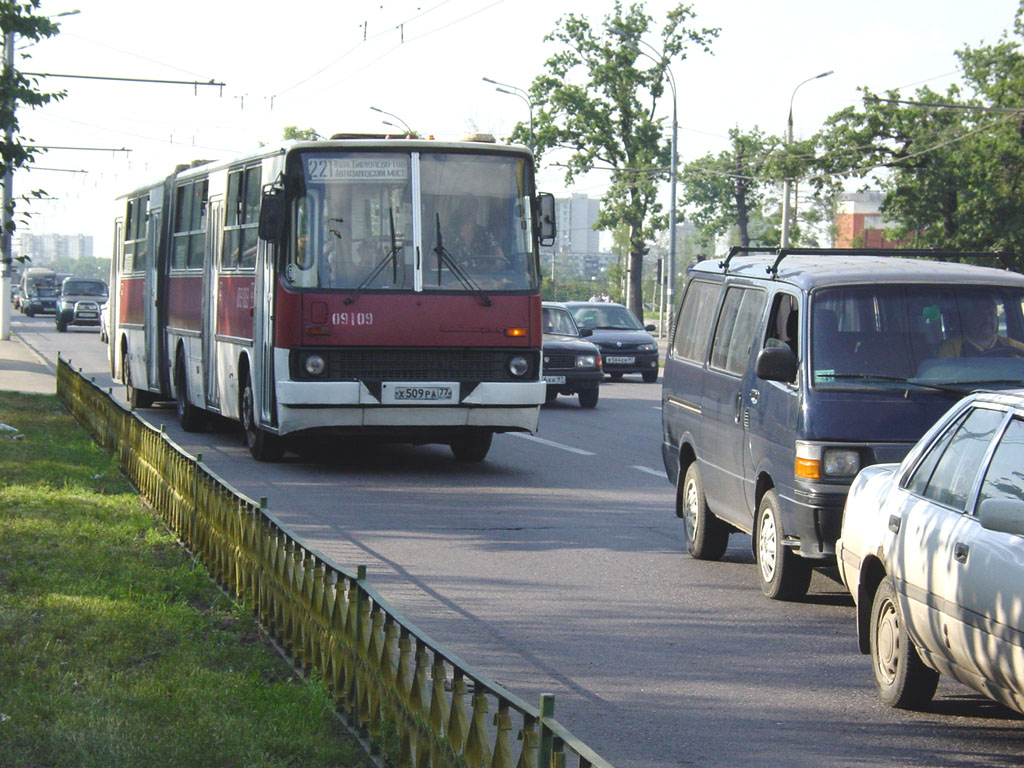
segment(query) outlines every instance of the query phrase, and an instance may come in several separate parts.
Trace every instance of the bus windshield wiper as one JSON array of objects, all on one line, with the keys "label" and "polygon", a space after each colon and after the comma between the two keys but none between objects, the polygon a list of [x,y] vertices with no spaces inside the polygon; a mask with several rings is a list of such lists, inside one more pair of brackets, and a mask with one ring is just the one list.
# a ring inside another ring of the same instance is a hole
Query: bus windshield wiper
[{"label": "bus windshield wiper", "polygon": [[375,267],[371,273],[365,278],[343,302],[346,305],[353,303],[361,294],[364,289],[382,272],[389,262],[393,265],[393,284],[397,284],[397,254],[401,250],[397,243],[394,225],[393,208],[389,208],[390,241],[391,249]]},{"label": "bus windshield wiper", "polygon": [[443,262],[467,289],[475,292],[484,306],[489,306],[493,303],[490,298],[465,272],[456,262],[449,252],[443,246],[440,217],[438,212],[436,216],[437,234],[437,246],[433,249],[438,257],[438,287],[441,283],[441,267]]}]

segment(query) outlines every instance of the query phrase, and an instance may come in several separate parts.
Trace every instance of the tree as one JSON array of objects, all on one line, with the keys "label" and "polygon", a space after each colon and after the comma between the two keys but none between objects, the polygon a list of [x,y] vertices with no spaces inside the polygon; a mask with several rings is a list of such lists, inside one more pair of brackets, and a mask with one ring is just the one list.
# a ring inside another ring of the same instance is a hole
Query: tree
[{"label": "tree", "polygon": [[[577,177],[597,169],[611,172],[610,188],[603,199],[596,227],[603,229],[627,228],[629,245],[627,305],[642,317],[642,256],[657,230],[666,226],[657,197],[658,183],[668,177],[671,144],[663,138],[663,119],[655,116],[663,96],[671,62],[686,60],[690,45],[708,52],[718,29],[690,29],[686,26],[695,16],[689,5],[681,4],[670,10],[659,36],[660,57],[640,52],[647,45],[642,41],[653,19],[643,11],[644,5],[635,2],[626,10],[618,0],[598,30],[584,17],[568,13],[545,40],[561,42],[564,47],[545,62],[546,72],[535,79],[529,90],[532,104],[541,105],[534,117],[534,145],[539,156],[550,150],[570,151],[564,179],[568,185]],[[528,126],[516,125],[512,139],[528,142]]]},{"label": "tree", "polygon": [[890,237],[914,242],[917,246],[966,251],[1006,251],[1005,265],[1021,270],[1024,263],[1024,175],[1024,55],[1019,44],[1024,35],[1024,1],[1015,13],[1014,36],[1004,33],[999,44],[957,50],[968,95],[954,85],[943,94],[921,87],[910,100],[893,90],[880,96],[864,88],[862,108],[850,107],[830,117],[818,141],[820,178],[869,178],[885,192],[882,210],[892,222]]},{"label": "tree", "polygon": [[286,126],[283,130],[282,140],[316,140],[321,138],[314,128],[300,129],[295,126]]},{"label": "tree", "polygon": [[[26,166],[32,162],[39,149],[25,142],[19,132],[20,126],[17,116],[18,109],[23,106],[35,108],[62,98],[65,92],[47,93],[38,89],[38,81],[23,74],[17,69],[12,50],[7,53],[8,63],[15,66],[5,65],[0,76],[0,128],[3,132],[0,142],[0,174],[6,175]],[[5,37],[5,47],[14,45],[17,38],[25,38],[35,41],[54,36],[59,33],[59,26],[47,17],[33,14],[39,8],[40,0],[0,0],[0,25]],[[4,226],[11,232],[15,231],[13,199],[9,204]],[[46,194],[41,190],[35,190],[30,194],[38,197]],[[9,259],[9,253],[4,253],[5,259]]]},{"label": "tree", "polygon": [[[761,218],[761,209],[766,193],[775,183],[767,174],[769,164],[782,145],[781,138],[763,135],[757,127],[746,134],[737,128],[730,129],[729,136],[732,148],[715,156],[710,154],[686,165],[681,175],[683,202],[692,208],[691,220],[709,241],[726,233],[733,225],[737,226],[739,246],[750,246],[751,223],[756,218]],[[773,245],[779,243],[776,235]]]}]

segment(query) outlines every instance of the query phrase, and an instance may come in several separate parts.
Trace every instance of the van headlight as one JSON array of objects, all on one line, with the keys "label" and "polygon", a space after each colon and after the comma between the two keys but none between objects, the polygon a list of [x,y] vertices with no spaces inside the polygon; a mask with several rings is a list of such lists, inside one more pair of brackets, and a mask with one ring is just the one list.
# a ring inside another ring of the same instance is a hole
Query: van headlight
[{"label": "van headlight", "polygon": [[856,449],[835,447],[829,448],[816,444],[800,441],[796,442],[796,458],[794,472],[796,477],[809,480],[817,480],[823,477],[838,478],[852,478],[861,470],[861,458],[860,451]]}]

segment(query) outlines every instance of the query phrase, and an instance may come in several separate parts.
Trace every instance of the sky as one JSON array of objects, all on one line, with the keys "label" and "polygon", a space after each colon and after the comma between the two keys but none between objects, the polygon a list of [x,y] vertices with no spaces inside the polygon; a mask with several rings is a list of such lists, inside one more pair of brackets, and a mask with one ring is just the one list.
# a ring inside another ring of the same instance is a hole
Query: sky
[{"label": "sky", "polygon": [[[43,0],[39,13],[49,16],[79,10],[58,19],[62,34],[39,43],[18,41],[16,66],[24,72],[220,83],[224,86],[138,83],[48,76],[39,79],[43,90],[67,90],[64,100],[18,114],[23,139],[52,148],[14,178],[15,196],[41,188],[53,199],[28,203],[33,234],[92,234],[97,257],[111,255],[115,197],[170,174],[178,163],[228,158],[280,140],[284,126],[315,129],[318,133],[390,131],[383,119],[443,139],[457,139],[474,130],[504,137],[530,114],[525,100],[495,91],[484,76],[525,90],[559,47],[543,39],[570,12],[599,25],[613,8],[614,0],[295,0],[279,3],[225,0],[182,0],[160,4],[128,0]],[[693,26],[721,29],[710,54],[695,50],[671,65],[678,92],[679,164],[726,150],[731,127],[783,135],[792,98],[795,139],[813,134],[831,114],[860,102],[858,88],[901,89],[905,97],[924,84],[940,92],[959,80],[955,50],[996,43],[1011,26],[1019,0],[860,0],[856,3],[803,0],[692,0]],[[576,192],[599,198],[607,186],[606,174],[593,173],[567,188],[557,153],[550,153],[538,173],[539,187],[559,195]],[[658,29],[675,2],[651,0],[644,6]],[[668,132],[672,104],[662,105]],[[830,69],[832,76],[799,84]]]}]

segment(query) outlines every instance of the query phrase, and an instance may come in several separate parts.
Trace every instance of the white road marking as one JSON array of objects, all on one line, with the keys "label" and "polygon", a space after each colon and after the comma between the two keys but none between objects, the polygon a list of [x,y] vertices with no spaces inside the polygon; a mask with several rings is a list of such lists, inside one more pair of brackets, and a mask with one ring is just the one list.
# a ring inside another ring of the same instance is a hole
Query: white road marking
[{"label": "white road marking", "polygon": [[664,479],[668,479],[667,473],[663,471],[657,470],[642,466],[637,465],[633,465],[631,468],[638,470],[642,472],[656,476]]},{"label": "white road marking", "polygon": [[518,437],[536,442],[573,453],[588,456],[594,456],[594,453],[541,438],[525,433],[506,433],[512,436]]}]

